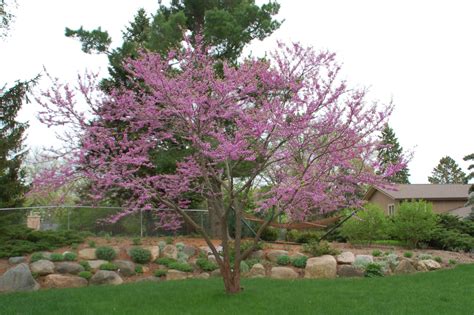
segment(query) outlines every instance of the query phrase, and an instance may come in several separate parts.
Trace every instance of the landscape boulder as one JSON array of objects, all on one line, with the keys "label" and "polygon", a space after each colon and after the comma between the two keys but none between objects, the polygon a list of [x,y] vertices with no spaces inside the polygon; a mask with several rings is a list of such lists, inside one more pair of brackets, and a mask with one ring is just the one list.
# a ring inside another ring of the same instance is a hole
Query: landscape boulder
[{"label": "landscape boulder", "polygon": [[250,254],[250,258],[259,259],[264,259],[265,255],[265,254],[263,250],[257,250],[255,251]]},{"label": "landscape boulder", "polygon": [[26,257],[24,256],[18,256],[14,257],[10,257],[8,260],[9,264],[14,265],[21,263],[25,263],[26,261]]},{"label": "landscape boulder", "polygon": [[0,292],[11,292],[30,291],[34,291],[40,288],[39,284],[35,281],[27,264],[21,263],[7,270],[0,278]]},{"label": "landscape boulder", "polygon": [[40,275],[40,276],[54,273],[55,267],[54,263],[48,260],[41,259],[31,264],[30,263],[31,272]]},{"label": "landscape boulder", "polygon": [[337,275],[340,277],[364,277],[364,271],[361,269],[351,265],[343,264],[345,265],[338,265],[337,268]]},{"label": "landscape boulder", "polygon": [[291,268],[287,267],[273,267],[271,270],[271,278],[278,279],[294,279],[298,278],[298,273]]},{"label": "landscape boulder", "polygon": [[186,279],[188,278],[188,274],[185,272],[180,271],[171,269],[167,272],[166,276],[166,280],[181,280]]},{"label": "landscape boulder", "polygon": [[278,257],[285,255],[288,255],[288,251],[282,250],[271,250],[267,252],[267,259],[271,261],[272,262],[276,263],[278,259]]},{"label": "landscape boulder", "polygon": [[55,264],[55,270],[57,273],[66,274],[77,274],[80,272],[84,271],[84,267],[79,264],[75,262],[59,262]]},{"label": "landscape boulder", "polygon": [[421,262],[426,266],[428,270],[436,270],[441,269],[441,265],[436,261],[431,259],[426,259],[428,260],[422,260]]},{"label": "landscape boulder", "polygon": [[132,262],[127,260],[116,260],[115,259],[114,264],[117,265],[119,274],[127,277],[135,275],[135,267],[136,267],[135,263]]},{"label": "landscape boulder", "polygon": [[194,247],[195,246],[185,245],[183,249],[183,253],[187,255],[189,257],[191,257],[195,255],[196,253],[196,248]]},{"label": "landscape boulder", "polygon": [[170,245],[166,245],[163,249],[162,256],[168,258],[177,259],[178,254],[178,250],[177,250],[176,246],[169,244]]},{"label": "landscape boulder", "polygon": [[210,275],[212,277],[221,277],[222,275],[220,269],[215,269],[217,270],[212,271]]},{"label": "landscape boulder", "polygon": [[418,261],[414,263],[414,266],[416,270],[421,272],[425,272],[429,271],[427,267],[423,262],[424,261]]},{"label": "landscape boulder", "polygon": [[346,251],[336,256],[336,260],[338,264],[350,264],[354,263],[355,259],[355,255],[352,252]]},{"label": "landscape boulder", "polygon": [[79,259],[88,260],[95,260],[96,258],[96,249],[94,248],[87,248],[80,250],[78,253],[78,257]]},{"label": "landscape boulder", "polygon": [[151,261],[155,261],[160,255],[160,250],[159,246],[143,246],[143,248],[149,250],[151,254]]},{"label": "landscape boulder", "polygon": [[374,262],[374,259],[372,255],[356,255],[353,264],[355,264],[357,266],[366,266],[369,264]]},{"label": "landscape boulder", "polygon": [[88,285],[88,281],[86,279],[76,276],[66,275],[54,274],[50,274],[45,277],[43,284],[45,288],[73,288],[84,287]]},{"label": "landscape boulder", "polygon": [[401,260],[397,267],[395,268],[394,273],[397,274],[408,274],[416,272],[416,268],[413,265],[409,260]]},{"label": "landscape boulder", "polygon": [[265,277],[265,269],[263,265],[259,263],[255,264],[254,264],[250,270],[249,275],[250,278],[260,278]]},{"label": "landscape boulder", "polygon": [[99,270],[100,266],[103,264],[107,263],[107,261],[103,260],[91,260],[87,261],[90,267],[93,271]]},{"label": "landscape boulder", "polygon": [[90,280],[90,283],[94,285],[118,285],[123,283],[123,280],[116,272],[112,271],[102,270],[98,270]]},{"label": "landscape boulder", "polygon": [[208,279],[210,276],[210,274],[205,272],[206,273],[202,273],[195,276],[196,279]]},{"label": "landscape boulder", "polygon": [[318,278],[335,278],[337,274],[337,261],[333,256],[329,255],[324,255],[320,257],[315,257],[308,259],[306,264],[305,271],[305,278],[313,279]]}]

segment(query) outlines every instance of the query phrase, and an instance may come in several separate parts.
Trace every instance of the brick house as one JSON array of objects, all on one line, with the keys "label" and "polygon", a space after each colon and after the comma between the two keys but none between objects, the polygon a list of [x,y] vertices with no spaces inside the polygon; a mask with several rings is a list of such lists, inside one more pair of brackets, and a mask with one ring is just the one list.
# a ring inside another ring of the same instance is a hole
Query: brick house
[{"label": "brick house", "polygon": [[471,211],[471,207],[465,207],[468,197],[468,192],[471,185],[467,184],[400,184],[395,187],[396,190],[383,189],[375,187],[371,187],[364,196],[364,200],[378,205],[382,207],[387,215],[393,215],[396,211],[398,205],[403,201],[420,200],[424,200],[433,204],[433,211],[436,213],[450,213],[462,217],[468,216]]}]

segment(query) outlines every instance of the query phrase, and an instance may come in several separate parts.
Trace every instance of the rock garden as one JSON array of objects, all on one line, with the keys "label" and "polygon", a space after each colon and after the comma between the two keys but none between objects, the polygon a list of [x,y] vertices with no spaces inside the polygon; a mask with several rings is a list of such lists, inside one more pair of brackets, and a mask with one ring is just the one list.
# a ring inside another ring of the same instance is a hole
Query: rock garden
[{"label": "rock garden", "polygon": [[[187,238],[150,238],[129,240],[124,238],[103,239],[99,238],[91,238],[83,244],[61,248],[52,252],[36,252],[27,256],[10,257],[0,260],[0,292],[32,291],[40,289],[80,287],[91,285],[117,285],[128,282],[147,281],[165,281],[195,278],[202,279],[221,276],[215,259],[210,250],[201,239]],[[391,246],[363,247],[340,243],[327,244],[323,242],[316,245],[303,245],[263,243],[253,252],[250,258],[242,262],[240,266],[243,277],[255,278],[292,279],[313,279],[347,277],[373,277],[422,272],[428,272],[444,268],[451,268],[457,264],[474,263],[474,255],[470,253],[452,252],[436,250],[417,250],[411,251]]]}]

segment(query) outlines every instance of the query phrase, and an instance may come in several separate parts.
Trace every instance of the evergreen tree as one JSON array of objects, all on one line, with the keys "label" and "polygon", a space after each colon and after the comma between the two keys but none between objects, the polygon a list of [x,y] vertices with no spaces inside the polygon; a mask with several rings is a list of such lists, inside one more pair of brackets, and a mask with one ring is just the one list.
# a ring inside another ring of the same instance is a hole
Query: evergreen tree
[{"label": "evergreen tree", "polygon": [[[387,124],[383,130],[380,137],[381,143],[385,146],[378,150],[378,158],[382,166],[382,169],[384,169],[389,165],[393,165],[399,163],[402,158],[403,149],[400,145],[393,129]],[[406,167],[394,174],[389,178],[390,182],[402,184],[409,184],[409,169]]]},{"label": "evergreen tree", "polygon": [[464,161],[471,161],[472,165],[471,163],[468,167],[468,171],[471,173],[467,174],[467,180],[474,179],[474,153],[468,155],[463,158]]},{"label": "evergreen tree", "polygon": [[432,176],[428,177],[428,181],[433,184],[467,184],[467,177],[458,164],[449,156],[444,156],[446,157],[441,158],[438,165],[434,168],[432,172]]}]

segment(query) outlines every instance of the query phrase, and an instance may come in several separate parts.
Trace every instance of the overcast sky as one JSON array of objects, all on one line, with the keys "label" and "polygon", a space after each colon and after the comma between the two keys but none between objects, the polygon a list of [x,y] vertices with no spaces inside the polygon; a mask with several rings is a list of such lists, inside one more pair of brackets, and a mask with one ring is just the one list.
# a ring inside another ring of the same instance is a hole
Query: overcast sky
[{"label": "overcast sky", "polygon": [[[474,142],[472,130],[474,123],[473,85],[474,67],[473,15],[474,2],[457,0],[443,1],[424,1],[328,0],[324,1],[308,0],[280,0],[281,10],[278,18],[285,20],[281,28],[263,42],[255,42],[247,49],[257,55],[274,48],[276,41],[296,41],[322,49],[329,49],[337,53],[338,59],[343,65],[343,75],[353,85],[370,87],[371,98],[386,102],[393,100],[396,106],[390,122],[403,148],[414,151],[414,157],[409,165],[412,183],[427,183],[427,178],[442,156],[451,155],[466,171],[467,165],[461,158],[474,151]],[[101,69],[103,75],[107,75],[107,57],[100,55],[87,55],[81,52],[79,42],[64,36],[64,27],[78,28],[82,25],[87,29],[99,26],[108,31],[114,41],[112,47],[119,46],[124,25],[132,19],[138,8],[143,7],[150,13],[154,13],[158,6],[157,0],[70,0],[66,1],[44,0],[17,0],[16,19],[7,41],[0,42],[0,83],[31,78],[42,71],[43,66],[54,76],[70,82],[86,68],[93,70]],[[26,142],[29,147],[51,146],[55,144],[54,134],[35,120],[36,105],[32,104],[23,107],[20,118],[31,122]]]}]

